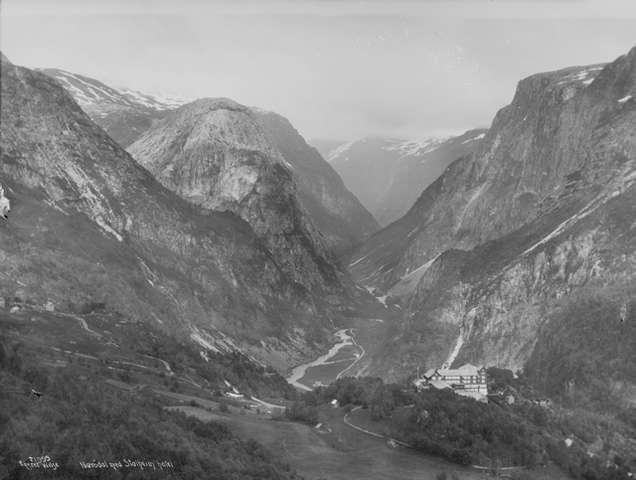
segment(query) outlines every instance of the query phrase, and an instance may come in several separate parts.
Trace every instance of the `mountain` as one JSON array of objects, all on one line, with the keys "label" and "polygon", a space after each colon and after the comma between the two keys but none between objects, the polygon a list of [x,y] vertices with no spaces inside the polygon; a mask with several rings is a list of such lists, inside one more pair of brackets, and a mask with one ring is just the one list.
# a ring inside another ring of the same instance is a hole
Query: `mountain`
[{"label": "mountain", "polygon": [[[325,160],[304,140],[287,119],[275,113],[262,110],[254,107],[249,109],[260,124],[268,140],[261,139],[263,143],[270,142],[269,150],[275,150],[293,167],[292,172],[299,191],[300,201],[322,234],[327,247],[338,255],[348,253],[364,239],[379,228],[372,216],[346,188],[337,174]],[[106,130],[108,134],[124,148],[128,147],[159,122],[185,103],[183,99],[157,97],[123,88],[114,88],[94,79],[56,69],[44,69],[43,72],[58,81],[75,99],[92,120]]]},{"label": "mountain", "polygon": [[183,106],[144,135],[128,149],[134,158],[154,175],[162,184],[190,202],[210,210],[227,210],[235,213],[251,225],[255,232],[264,242],[284,272],[300,285],[322,295],[337,294],[342,288],[338,265],[328,250],[321,234],[314,226],[299,202],[291,165],[271,144],[260,122],[252,110],[231,100],[222,99],[201,99]]},{"label": "mountain", "polygon": [[[315,167],[306,163],[320,162],[321,156],[303,158],[284,135],[292,127],[286,123],[284,130],[276,127],[282,117],[274,116],[267,129],[261,120],[264,115],[228,99],[201,99],[181,107],[146,133],[128,149],[135,159],[152,173],[164,185],[192,203],[213,210],[227,210],[235,213],[249,223],[268,248],[277,263],[288,276],[307,289],[322,296],[329,295],[333,301],[342,296],[345,284],[350,283],[330,249],[328,240],[316,227],[308,211],[325,212],[312,190],[297,186],[298,173]],[[287,147],[286,155],[276,148],[277,144]],[[309,204],[312,210],[303,209],[301,198]],[[293,140],[298,141],[305,147],[304,141],[298,137]],[[286,159],[293,158],[294,164]]]},{"label": "mountain", "polygon": [[[428,187],[404,217],[371,237],[353,256],[350,269],[361,282],[388,295],[388,304],[397,303],[404,313],[401,333],[387,341],[385,348],[396,360],[376,362],[375,368],[388,376],[408,373],[415,366],[470,361],[517,370],[529,366],[535,378],[550,374],[559,362],[580,362],[562,373],[569,383],[584,364],[603,372],[588,360],[585,338],[607,343],[594,347],[594,360],[611,358],[611,364],[619,364],[627,354],[610,339],[625,335],[626,346],[634,342],[632,330],[622,322],[618,312],[636,303],[636,234],[636,48],[609,64],[570,68],[535,75],[520,81],[512,103],[499,111],[477,151],[452,163],[436,181]],[[597,325],[576,308],[586,299],[594,299],[594,306],[608,321],[617,322],[611,335],[581,334]],[[611,381],[620,384],[622,400],[633,399],[636,380],[617,367]],[[570,338],[577,338],[578,354],[557,348]]]},{"label": "mountain", "polygon": [[459,136],[447,138],[428,138],[422,141],[418,141],[379,137],[368,137],[341,145],[331,152],[327,159],[341,176],[345,183],[375,217],[381,225],[385,226],[401,217],[413,204],[421,192],[437,178],[452,161],[473,151],[485,134],[485,130],[470,130]]},{"label": "mountain", "polygon": [[185,103],[183,99],[171,97],[162,97],[145,94],[131,89],[111,87],[95,79],[58,69],[41,69],[40,71],[53,78],[65,88],[93,121],[99,125],[118,143],[125,148],[132,143],[155,122],[163,117],[172,110]]},{"label": "mountain", "polygon": [[[141,324],[150,323],[178,338],[185,339],[213,351],[240,350],[284,369],[313,351],[305,336],[321,332],[332,310],[320,296],[287,275],[249,224],[231,213],[201,209],[165,188],[92,121],[57,82],[42,73],[2,62],[1,148],[0,181],[11,210],[0,226],[0,249],[3,267],[0,277],[0,292],[5,304],[13,303],[43,309],[46,304],[69,315],[96,310],[112,311]],[[335,275],[332,265],[326,263],[314,266]],[[239,180],[235,185],[239,192],[244,184]],[[313,283],[309,273],[304,285]],[[272,170],[285,170],[279,166],[271,166]],[[326,281],[322,276],[315,283]]]},{"label": "mountain", "polygon": [[378,230],[379,226],[371,214],[365,209],[357,198],[347,189],[339,175],[323,158],[317,150],[308,144],[287,119],[278,114],[258,109],[252,109],[262,124],[271,142],[291,167],[293,177],[297,185],[300,202],[307,212],[318,229],[324,235],[327,246],[339,255],[349,252],[371,234]]}]

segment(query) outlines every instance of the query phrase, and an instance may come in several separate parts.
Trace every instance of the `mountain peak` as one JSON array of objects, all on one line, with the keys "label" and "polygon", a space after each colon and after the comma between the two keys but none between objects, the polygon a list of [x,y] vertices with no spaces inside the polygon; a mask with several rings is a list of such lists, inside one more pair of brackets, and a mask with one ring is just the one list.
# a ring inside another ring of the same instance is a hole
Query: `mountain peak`
[{"label": "mountain peak", "polygon": [[249,108],[239,103],[232,99],[224,97],[206,97],[197,99],[182,106],[182,109],[195,111],[201,113],[206,111],[225,110],[245,112],[250,112]]},{"label": "mountain peak", "polygon": [[250,224],[256,234],[265,244],[285,273],[309,291],[332,292],[340,286],[336,265],[307,213],[301,206],[292,172],[293,168],[270,139],[257,115],[247,107],[227,98],[203,98],[182,106],[152,127],[129,147],[129,152],[165,186],[190,202],[210,210],[226,210],[232,212]]}]

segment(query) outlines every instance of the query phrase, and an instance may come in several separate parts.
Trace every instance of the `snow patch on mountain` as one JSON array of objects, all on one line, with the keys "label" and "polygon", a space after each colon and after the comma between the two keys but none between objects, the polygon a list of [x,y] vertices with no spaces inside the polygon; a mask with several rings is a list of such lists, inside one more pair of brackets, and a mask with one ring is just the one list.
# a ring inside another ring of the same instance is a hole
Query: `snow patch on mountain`
[{"label": "snow patch on mountain", "polygon": [[406,157],[404,156],[422,155],[435,149],[450,137],[429,137],[421,140],[402,140],[394,141],[383,149],[387,151],[394,151],[399,152],[401,156]]},{"label": "snow patch on mountain", "polygon": [[563,77],[556,85],[564,85],[574,83],[580,83],[587,86],[595,79],[598,74],[604,67],[604,65],[600,66],[595,66],[587,67],[577,71],[568,74]]},{"label": "snow patch on mountain", "polygon": [[482,133],[474,137],[469,138],[463,141],[462,144],[464,144],[482,139],[485,137],[485,133]]},{"label": "snow patch on mountain", "polygon": [[327,159],[330,163],[337,161],[349,161],[349,151],[357,146],[364,146],[365,143],[374,142],[379,142],[379,150],[392,153],[399,158],[422,155],[434,150],[451,137],[449,136],[432,136],[421,139],[416,139],[386,138],[370,136],[371,137],[363,137],[343,144],[337,147],[328,154]]},{"label": "snow patch on mountain", "polygon": [[190,101],[184,98],[164,95],[156,95],[143,93],[126,87],[111,87],[93,79],[59,69],[43,70],[58,81],[64,88],[68,90],[81,107],[89,107],[97,110],[114,106],[146,109],[155,111],[172,110]]},{"label": "snow patch on mountain", "polygon": [[144,93],[124,87],[118,87],[119,92],[124,96],[134,102],[152,109],[156,110],[175,109],[191,101],[181,97],[179,97],[164,95],[153,95]]},{"label": "snow patch on mountain", "polygon": [[344,156],[344,160],[347,161],[349,157],[344,155],[352,146],[358,142],[364,140],[355,140],[343,144],[331,151],[327,157],[327,161],[331,163],[332,162],[337,159],[340,159],[340,157]]}]

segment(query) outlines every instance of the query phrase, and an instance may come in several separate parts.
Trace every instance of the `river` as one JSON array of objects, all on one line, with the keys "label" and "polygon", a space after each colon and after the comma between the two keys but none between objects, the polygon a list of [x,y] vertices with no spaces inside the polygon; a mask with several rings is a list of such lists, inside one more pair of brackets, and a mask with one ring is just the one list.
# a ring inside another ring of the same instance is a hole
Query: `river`
[{"label": "river", "polygon": [[[364,350],[355,342],[350,329],[340,329],[335,334],[339,341],[334,345],[330,349],[327,353],[310,362],[295,367],[287,379],[289,383],[300,389],[308,391],[314,389],[300,381],[306,376],[308,370],[323,366],[327,366],[332,367],[337,364],[336,369],[330,368],[327,375],[321,383],[329,383],[337,379],[341,373],[347,370],[363,356]],[[349,358],[345,358],[335,361],[333,360],[345,346],[359,351]]]}]

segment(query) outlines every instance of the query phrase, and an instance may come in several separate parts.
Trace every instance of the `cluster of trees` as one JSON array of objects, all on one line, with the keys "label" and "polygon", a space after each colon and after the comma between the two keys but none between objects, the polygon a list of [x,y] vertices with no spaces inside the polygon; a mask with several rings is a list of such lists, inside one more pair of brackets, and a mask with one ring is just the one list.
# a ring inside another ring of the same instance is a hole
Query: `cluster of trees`
[{"label": "cluster of trees", "polygon": [[406,390],[398,384],[384,384],[381,379],[373,377],[354,378],[350,377],[344,377],[327,386],[320,387],[312,391],[304,392],[298,399],[287,406],[285,415],[288,419],[314,425],[318,420],[319,407],[335,400],[348,411],[354,406],[362,406],[369,409],[374,420],[378,420],[390,417],[392,413],[396,408],[412,403],[414,392]]},{"label": "cluster of trees", "polygon": [[304,393],[301,400],[309,405],[318,405],[327,403],[335,399],[341,406],[361,406],[370,410],[373,418],[377,420],[389,417],[396,408],[407,405],[412,404],[414,400],[414,391],[398,384],[386,384],[378,377],[364,377],[360,378],[344,377],[327,386],[318,388],[311,392]]},{"label": "cluster of trees", "polygon": [[[35,455],[47,455],[61,466],[58,470],[45,472],[47,478],[83,479],[88,476],[79,463],[96,460],[115,461],[125,459],[170,461],[173,466],[169,471],[103,469],[92,471],[90,478],[132,478],[144,479],[157,478],[193,479],[206,478],[230,478],[238,480],[289,480],[299,478],[290,468],[255,441],[239,439],[226,426],[213,422],[204,423],[190,417],[166,411],[151,394],[126,392],[107,386],[96,374],[94,378],[80,377],[72,365],[57,371],[43,369],[33,352],[23,351],[23,347],[6,339],[0,339],[0,383],[3,387],[0,397],[0,478],[43,478],[40,470],[29,471],[19,465],[19,461]],[[28,395],[32,388],[37,388],[41,396]]]},{"label": "cluster of trees", "polygon": [[492,459],[498,459],[507,464],[514,465],[534,466],[546,460],[541,434],[529,422],[498,407],[458,396],[449,391],[431,390],[418,394],[414,406],[407,415],[394,425],[395,430],[419,449],[444,457],[457,463],[488,465]]},{"label": "cluster of trees", "polygon": [[[636,458],[613,457],[609,463],[602,457],[589,457],[585,445],[578,443],[568,446],[564,441],[565,437],[572,436],[590,441],[615,429],[619,431],[618,426],[610,421],[605,426],[595,414],[579,410],[566,415],[539,406],[530,402],[519,402],[505,408],[493,403],[482,403],[444,391],[431,390],[416,394],[415,404],[408,415],[391,417],[391,424],[395,436],[404,439],[423,451],[443,457],[460,464],[479,464],[489,466],[494,460],[502,465],[517,465],[531,467],[552,461],[576,479],[593,480],[625,480],[629,478],[629,463],[636,464]],[[513,385],[521,390],[525,388],[523,379],[515,379]]]}]

